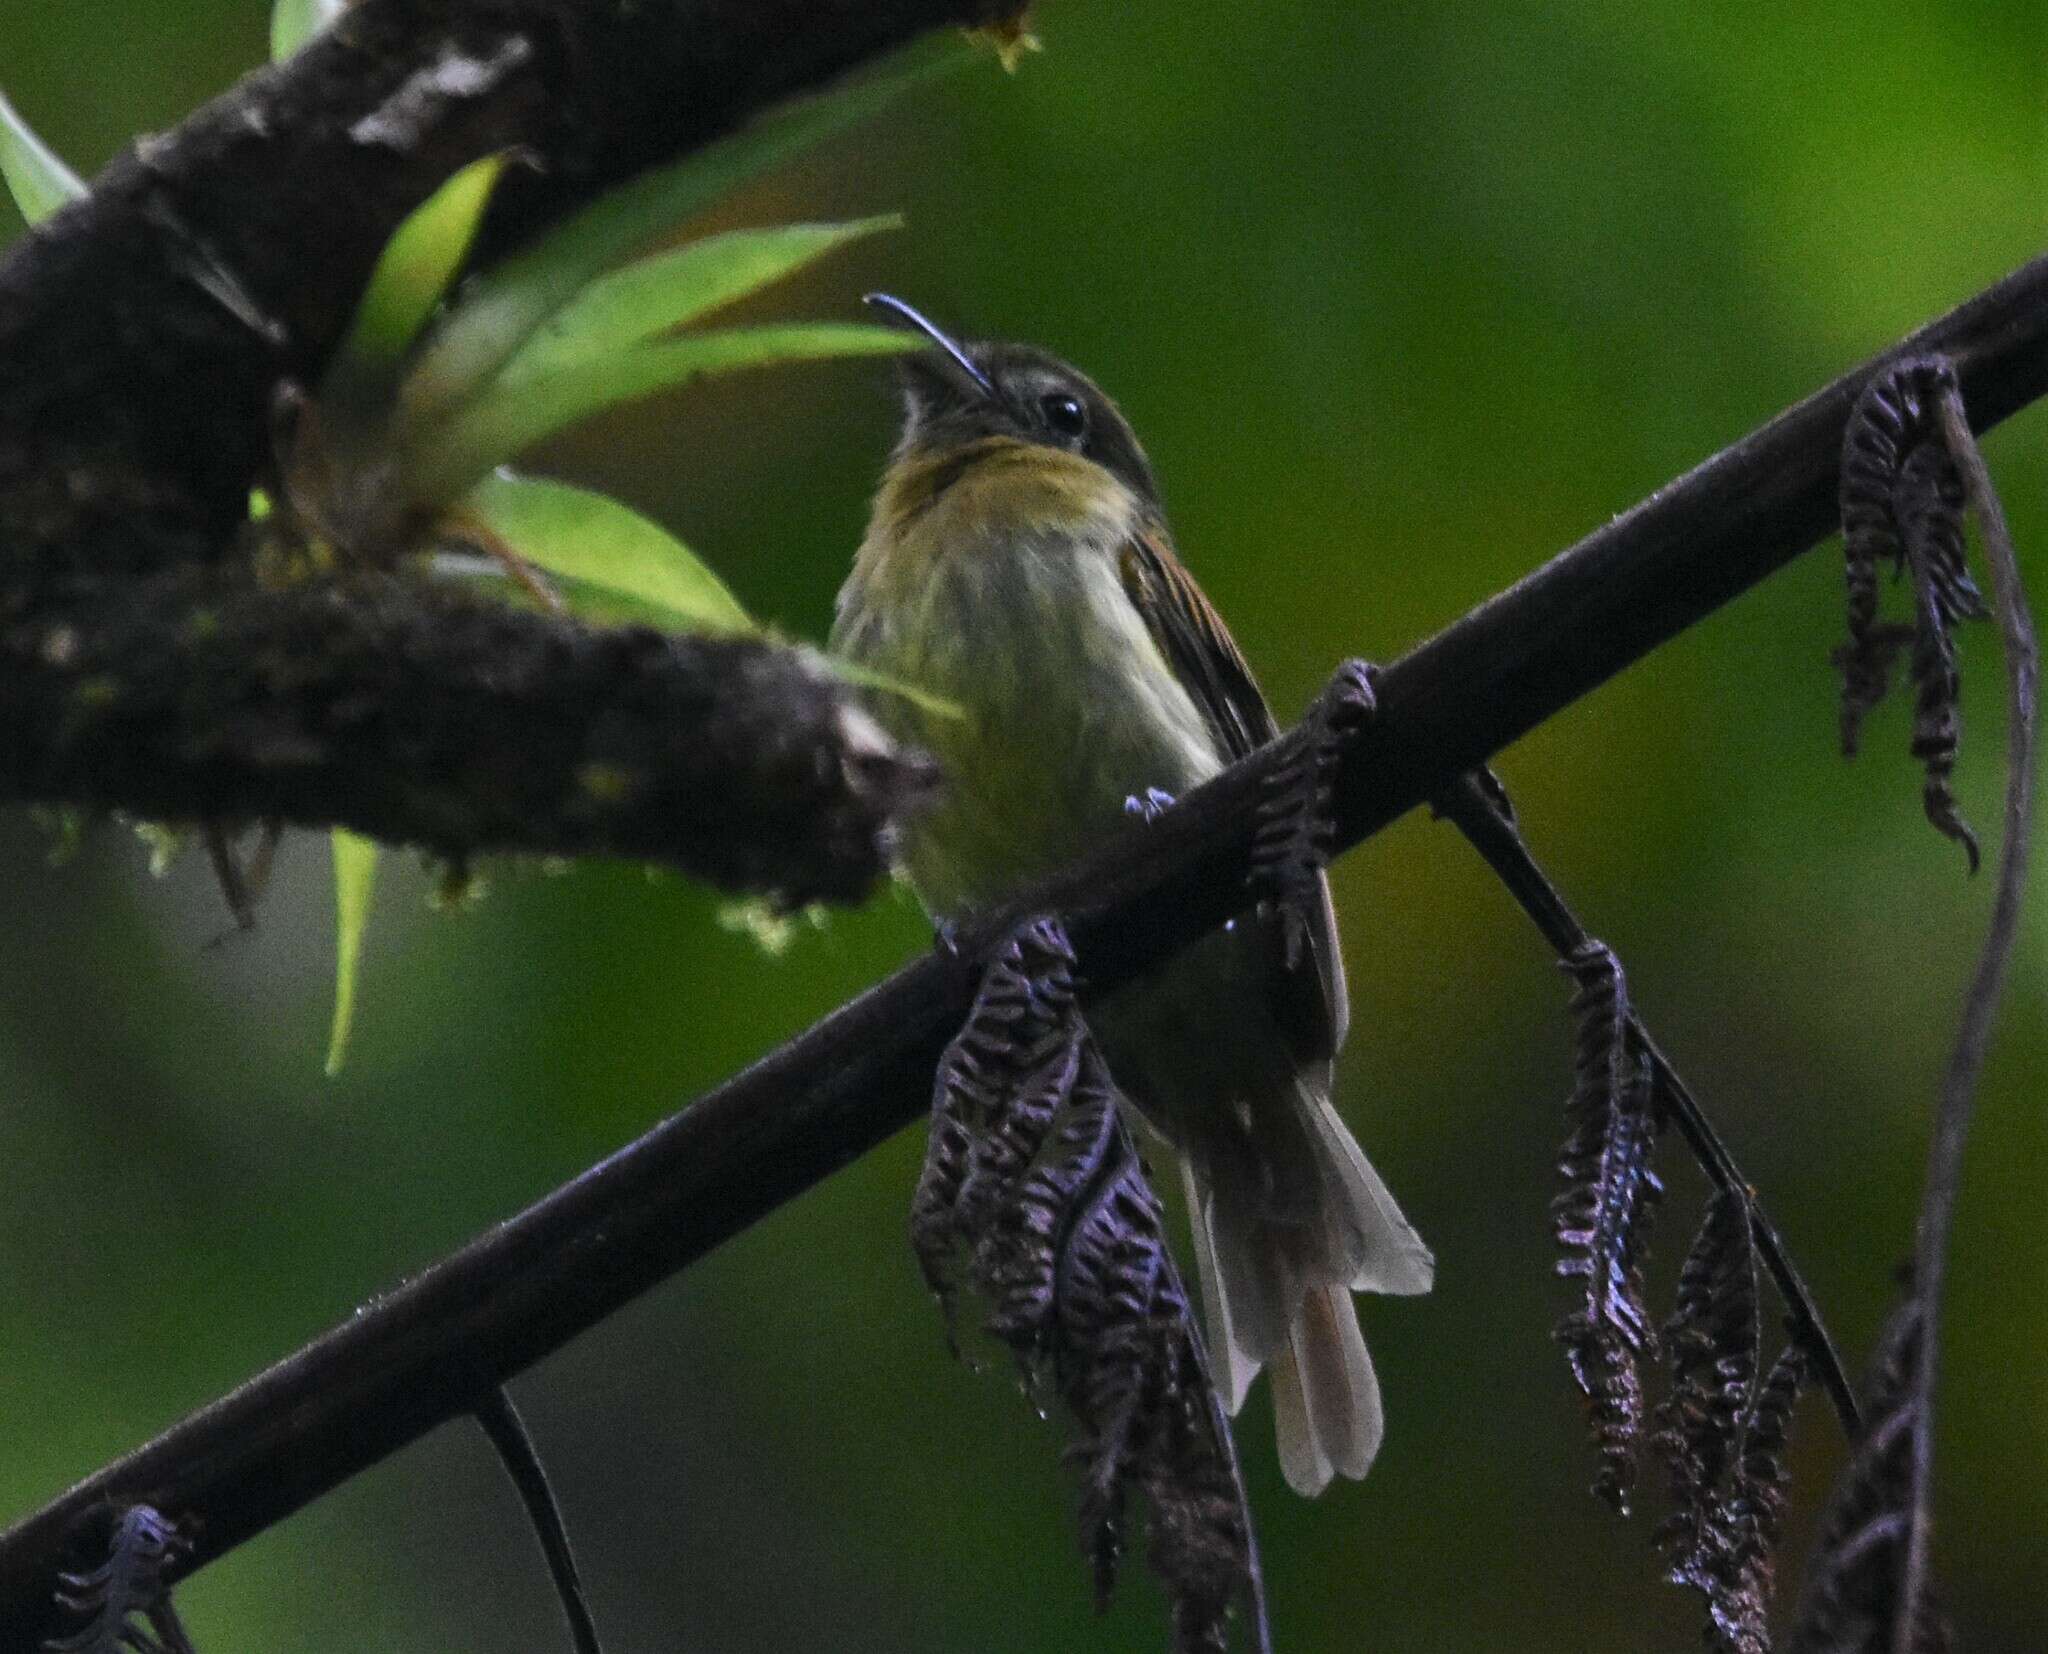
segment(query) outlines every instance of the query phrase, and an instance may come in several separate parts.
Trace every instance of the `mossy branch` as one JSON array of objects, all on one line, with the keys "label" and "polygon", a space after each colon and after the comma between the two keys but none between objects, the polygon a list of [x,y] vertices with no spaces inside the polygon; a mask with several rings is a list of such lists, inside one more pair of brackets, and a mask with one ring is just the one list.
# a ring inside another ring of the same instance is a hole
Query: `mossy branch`
[{"label": "mossy branch", "polygon": [[374,573],[268,591],[221,570],[186,568],[44,599],[0,628],[0,797],[124,810],[152,819],[335,825],[460,859],[478,851],[617,855],[678,863],[725,886],[776,890],[791,900],[859,897],[875,874],[887,821],[922,789],[924,766],[894,751],[813,656],[756,640],[674,636],[643,627],[596,627],[521,611],[424,580]]}]

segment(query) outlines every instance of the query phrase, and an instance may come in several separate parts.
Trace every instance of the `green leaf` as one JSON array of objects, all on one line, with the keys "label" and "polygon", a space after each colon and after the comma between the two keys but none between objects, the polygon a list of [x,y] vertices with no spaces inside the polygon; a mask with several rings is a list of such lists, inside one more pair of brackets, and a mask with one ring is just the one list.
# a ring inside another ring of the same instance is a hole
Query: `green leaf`
[{"label": "green leaf", "polygon": [[314,36],[322,31],[346,9],[347,0],[277,0],[271,12],[270,31],[270,50],[273,63],[280,63],[295,53]]},{"label": "green leaf", "polygon": [[404,220],[383,249],[322,391],[330,405],[363,405],[388,392],[399,366],[456,276],[508,157],[501,153],[485,157],[454,174]]},{"label": "green leaf", "polygon": [[33,227],[64,205],[86,194],[86,186],[78,176],[43,142],[4,96],[0,93],[0,171],[24,220]]},{"label": "green leaf", "polygon": [[[504,599],[542,607],[537,598],[495,555],[474,548],[494,543],[494,537],[475,520],[464,521],[459,510],[441,521],[444,548],[431,556],[427,565],[437,577],[480,582]],[[646,625],[662,630],[684,629],[668,607],[557,571],[549,571],[544,580],[564,609],[583,620],[602,625]],[[457,543],[472,547],[467,552],[451,549]]]},{"label": "green leaf", "polygon": [[[670,630],[756,636],[761,630],[709,566],[661,527],[610,497],[554,481],[501,471],[476,488],[442,521],[443,532],[487,550],[500,545],[547,572],[571,611],[598,621],[648,623]],[[902,697],[932,716],[965,722],[969,714],[959,703],[839,655],[813,650],[811,655],[842,681],[866,690]],[[488,557],[445,552],[436,559],[436,571],[448,577],[509,581],[509,570]]]},{"label": "green leaf", "polygon": [[833,653],[823,653],[819,657],[828,669],[843,681],[865,689],[900,697],[930,715],[965,723],[969,716],[964,706],[889,674],[878,671]]},{"label": "green leaf", "polygon": [[423,507],[450,500],[530,446],[601,410],[710,375],[787,361],[904,353],[923,344],[899,329],[862,324],[800,323],[712,331],[640,343],[599,357],[578,359],[556,370],[497,387],[459,411],[442,427],[410,431],[403,440],[407,497]]},{"label": "green leaf", "polygon": [[597,276],[754,175],[791,157],[818,140],[881,109],[907,88],[973,60],[972,51],[955,38],[911,46],[873,76],[825,96],[803,101],[685,159],[627,182],[551,231],[532,247],[485,273],[422,354],[405,386],[406,407],[415,418],[426,422],[475,397],[538,329]]},{"label": "green leaf", "polygon": [[456,531],[482,530],[474,536],[487,546],[494,539],[546,572],[601,591],[620,594],[645,604],[682,629],[714,633],[748,634],[758,629],[728,588],[708,566],[657,524],[605,495],[547,479],[499,473],[470,490],[452,515]]},{"label": "green leaf", "polygon": [[336,896],[336,988],[325,1071],[329,1077],[337,1076],[342,1067],[354,1017],[362,941],[372,897],[379,851],[374,841],[337,828],[331,834]]},{"label": "green leaf", "polygon": [[846,242],[886,229],[901,228],[901,216],[891,214],[840,224],[799,224],[736,231],[701,239],[671,252],[649,256],[593,281],[550,318],[504,367],[498,383],[505,385],[653,338],[787,276]]}]

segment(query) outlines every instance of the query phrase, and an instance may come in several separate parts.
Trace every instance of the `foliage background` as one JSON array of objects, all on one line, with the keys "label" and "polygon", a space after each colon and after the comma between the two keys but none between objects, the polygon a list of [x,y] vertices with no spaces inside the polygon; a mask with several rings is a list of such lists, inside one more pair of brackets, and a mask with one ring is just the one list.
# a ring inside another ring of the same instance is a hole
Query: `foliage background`
[{"label": "foliage background", "polygon": [[[821,267],[786,309],[847,316],[864,287],[885,284],[959,325],[1036,339],[1076,358],[1119,395],[1154,452],[1184,549],[1287,715],[1347,652],[1389,659],[1763,417],[2039,250],[2048,191],[2039,0],[1829,0],[1801,7],[1513,0],[1363,7],[1047,3],[1044,55],[1013,80],[979,70],[728,206],[726,222],[907,210],[910,228]],[[914,905],[888,896],[769,959],[721,928],[705,893],[621,867],[501,876],[478,910],[429,915],[421,876],[388,874],[371,927],[357,1043],[338,1084],[319,1076],[329,971],[325,841],[295,838],[254,939],[232,938],[197,856],[157,883],[116,828],[55,869],[45,835],[12,811],[0,840],[0,1521],[9,1520],[606,1152],[926,944]],[[1854,766],[1833,753],[1839,574],[1819,553],[1552,723],[1504,758],[1534,843],[1630,969],[1641,1004],[1775,1208],[1851,1352],[1867,1349],[1912,1229],[1928,1107],[1990,892],[1921,821],[1902,705],[1886,709]],[[1137,1575],[1106,1625],[1090,1621],[1055,1441],[1004,1380],[953,1366],[902,1240],[920,1133],[907,1133],[521,1382],[615,1650],[1157,1648],[1158,1605]],[[1374,1476],[1307,1505],[1281,1486],[1262,1400],[1243,1425],[1283,1648],[1584,1650],[1692,1647],[1693,1605],[1655,1580],[1644,1518],[1622,1527],[1583,1492],[1590,1461],[1557,1351],[1545,1216],[1566,1066],[1563,984],[1453,834],[1413,818],[1336,873],[1357,1011],[1342,1100],[1441,1261],[1434,1297],[1367,1308],[1392,1428]],[[1969,1648],[2036,1647],[2048,1609],[2048,1253],[2038,1180],[2048,1156],[2048,902],[2037,902],[1990,1073],[1961,1216],[1943,1413],[1940,1560]],[[451,1428],[202,1575],[181,1598],[202,1648],[437,1651],[559,1647],[542,1573],[480,1437]],[[894,421],[884,372],[859,364],[759,375],[612,418],[557,449],[552,464],[654,511],[712,557],[753,610],[820,636]],[[0,0],[0,77],[33,123],[87,172],[260,60],[260,0]],[[2037,408],[1990,444],[2037,590],[2048,590],[2047,424]],[[1995,821],[1995,649],[1971,637],[1965,804]],[[1801,1543],[1840,1448],[1812,1401],[1797,1433]],[[1660,1250],[1668,1279],[1697,1191],[1683,1171]]]}]

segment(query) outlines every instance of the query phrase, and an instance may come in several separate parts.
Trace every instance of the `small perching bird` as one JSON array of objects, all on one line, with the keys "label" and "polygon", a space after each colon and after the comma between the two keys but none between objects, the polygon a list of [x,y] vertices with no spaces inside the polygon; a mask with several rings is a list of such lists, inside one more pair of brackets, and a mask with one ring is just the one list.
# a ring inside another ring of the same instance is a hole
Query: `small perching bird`
[{"label": "small perching bird", "polygon": [[[934,348],[903,359],[906,423],[839,602],[831,646],[854,661],[958,703],[967,716],[951,719],[902,696],[874,696],[873,709],[894,735],[930,750],[944,772],[938,800],[904,826],[901,865],[929,912],[948,921],[1003,902],[1171,797],[1199,784],[1277,734],[1272,716],[1229,632],[1175,554],[1148,459],[1121,413],[1089,379],[1056,358],[1025,345],[955,341],[898,299],[875,301],[929,337]],[[1107,997],[1091,1018],[1116,1080],[1148,1125],[1179,1153],[1189,1201],[1214,1376],[1233,1414],[1262,1366],[1271,1370],[1279,1451],[1288,1482],[1305,1495],[1368,1470],[1384,1431],[1379,1391],[1350,1295],[1428,1291],[1434,1261],[1330,1103],[1333,1059],[1347,1031],[1347,993],[1326,881],[1307,912],[1307,961],[1289,970],[1275,933],[1284,916],[1261,911],[1212,934],[1161,969]]]}]

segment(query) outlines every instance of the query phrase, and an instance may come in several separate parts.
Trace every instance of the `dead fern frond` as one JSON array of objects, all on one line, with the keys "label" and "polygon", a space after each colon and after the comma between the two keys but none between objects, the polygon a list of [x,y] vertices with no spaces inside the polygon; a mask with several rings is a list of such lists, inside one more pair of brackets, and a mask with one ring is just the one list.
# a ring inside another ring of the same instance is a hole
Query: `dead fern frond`
[{"label": "dead fern frond", "polygon": [[85,1620],[79,1631],[45,1642],[47,1654],[196,1654],[173,1606],[166,1571],[182,1546],[175,1526],[149,1505],[134,1505],[119,1514],[112,1524],[105,1561],[91,1569],[61,1574],[57,1598],[60,1608]]},{"label": "dead fern frond", "polygon": [[[1903,459],[1893,492],[1894,510],[1908,554],[1908,566],[1921,572],[1924,588],[1945,628],[1962,621],[1990,619],[1990,608],[1968,570],[1965,519],[1967,496],[1961,471],[1944,445],[1924,439]],[[1938,418],[1931,409],[1925,413],[1931,428],[1938,428]]]},{"label": "dead fern frond", "polygon": [[[1454,821],[1551,943],[1578,984],[1573,1134],[1562,1163],[1569,1185],[1555,1205],[1566,1273],[1588,1276],[1588,1304],[1558,1329],[1572,1348],[1574,1373],[1607,1389],[1590,1398],[1604,1486],[1625,1489],[1640,1429],[1644,1330],[1639,1274],[1644,1227],[1660,1186],[1643,1162],[1662,1124],[1673,1124],[1716,1190],[1681,1274],[1676,1307],[1665,1329],[1673,1383],[1656,1416],[1656,1440],[1672,1472],[1674,1515],[1658,1529],[1672,1578],[1706,1594],[1711,1646],[1762,1654],[1785,1482],[1784,1437],[1803,1380],[1815,1374],[1851,1438],[1863,1416],[1810,1290],[1723,1139],[1631,1008],[1619,963],[1586,930],[1524,844],[1493,776],[1469,774],[1438,801],[1437,809]],[[1767,1272],[1785,1310],[1788,1345],[1760,1385],[1761,1275]],[[1650,1069],[1648,1101],[1630,1096],[1631,1050]],[[1616,1280],[1635,1307],[1609,1322]],[[1592,1263],[1602,1244],[1622,1263]],[[1617,1098],[1625,1119],[1618,1133],[1610,1127]],[[1638,1189],[1624,1173],[1633,1165],[1647,1181]],[[1603,1204],[1620,1214],[1601,1223]]]},{"label": "dead fern frond", "polygon": [[1113,1594],[1133,1495],[1145,1502],[1149,1563],[1164,1583],[1172,1605],[1174,1654],[1220,1654],[1228,1647],[1231,1606],[1243,1602],[1258,1649],[1268,1645],[1255,1545],[1229,1431],[1210,1380],[1186,1292],[1168,1250],[1162,1209],[1122,1116],[1118,1089],[1080,1014],[1070,948],[1058,924],[1041,919],[1020,927],[992,957],[967,1024],[945,1052],[937,1074],[926,1163],[913,1204],[912,1240],[925,1275],[949,1310],[962,1276],[990,1305],[985,1329],[1010,1348],[1031,1387],[1057,1397],[1075,1425],[1067,1457],[1081,1477],[1080,1527],[1100,1609]]},{"label": "dead fern frond", "polygon": [[991,1211],[1007,1184],[1034,1158],[1044,1111],[1016,1105],[1040,1070],[1066,1054],[1075,1013],[1071,974],[1054,966],[1035,976],[1024,970],[1021,944],[1004,948],[986,969],[970,1022],[945,1051],[937,1071],[925,1163],[913,1198],[910,1225],[912,1244],[926,1281],[946,1309],[950,1340],[962,1250],[992,1229]]},{"label": "dead fern frond", "polygon": [[1909,1290],[1882,1333],[1866,1385],[1869,1422],[1830,1498],[1804,1591],[1790,1654],[1883,1654],[1895,1647],[1899,1614],[1912,1613],[1907,1642],[1914,1654],[1946,1654],[1949,1636],[1929,1592],[1907,1610],[1900,1603],[1912,1491],[1912,1443],[1920,1400],[1916,1384],[1924,1313],[1917,1294]]},{"label": "dead fern frond", "polygon": [[1721,1505],[1742,1447],[1741,1430],[1759,1378],[1760,1317],[1754,1253],[1745,1204],[1737,1193],[1716,1191],[1680,1274],[1676,1310],[1664,1328],[1671,1375],[1670,1393],[1658,1409],[1657,1441],[1669,1468],[1674,1512],[1658,1533],[1670,1554],[1672,1582],[1697,1588],[1712,1599],[1721,1544]]},{"label": "dead fern frond", "polygon": [[[1856,753],[1863,716],[1887,694],[1896,657],[1908,643],[1916,698],[1912,751],[1924,768],[1924,807],[1931,823],[1964,846],[1973,872],[1980,862],[1976,838],[1959,814],[1951,783],[1960,739],[1960,677],[1952,632],[1957,622],[1987,618],[1988,609],[1967,568],[1964,528],[1965,488],[1961,473],[1946,444],[1938,405],[1955,387],[1954,367],[1943,358],[1905,359],[1867,384],[1845,429],[1840,486],[1848,596],[1848,640],[1834,655],[1844,680],[1841,719],[1843,751]],[[1879,619],[1879,565],[1911,577],[1915,613],[1911,624]]]},{"label": "dead fern frond", "polygon": [[1724,1513],[1725,1548],[1717,1575],[1720,1591],[1709,1603],[1712,1625],[1739,1654],[1768,1654],[1767,1612],[1775,1585],[1775,1568],[1790,1475],[1785,1455],[1791,1420],[1810,1368],[1810,1354],[1795,1340],[1785,1345],[1753,1399],[1741,1433],[1742,1446]]},{"label": "dead fern frond", "polygon": [[[1310,945],[1315,915],[1327,899],[1322,878],[1334,840],[1333,785],[1344,750],[1376,712],[1375,669],[1369,662],[1343,661],[1304,718],[1295,758],[1266,779],[1253,840],[1249,888],[1262,902],[1271,904],[1278,918],[1284,968],[1291,971],[1301,968]],[[1247,737],[1255,741],[1270,737],[1251,730]]]},{"label": "dead fern frond", "polygon": [[1674,1512],[1657,1534],[1670,1557],[1670,1582],[1700,1591],[1707,1607],[1706,1643],[1724,1654],[1769,1654],[1768,1613],[1788,1470],[1784,1462],[1785,1435],[1807,1370],[1807,1354],[1794,1338],[1765,1375],[1761,1371],[1761,1318],[1753,1231],[1747,1200],[1739,1191],[1719,1190],[1711,1201],[1680,1278],[1677,1308],[1665,1330],[1671,1369],[1671,1391],[1659,1410],[1657,1439],[1670,1472]]},{"label": "dead fern frond", "polygon": [[1645,1414],[1642,1361],[1654,1357],[1658,1339],[1643,1297],[1641,1266],[1651,1219],[1663,1188],[1650,1166],[1659,1124],[1654,1113],[1651,1063],[1635,1029],[1620,961],[1606,945],[1588,940],[1562,964],[1578,986],[1570,1006],[1577,1025],[1574,1090],[1567,1109],[1572,1129],[1558,1163],[1565,1187],[1553,1202],[1554,1231],[1563,1253],[1556,1272],[1585,1282],[1584,1302],[1554,1329],[1586,1400],[1600,1464],[1593,1486],[1597,1494],[1626,1515]]}]

